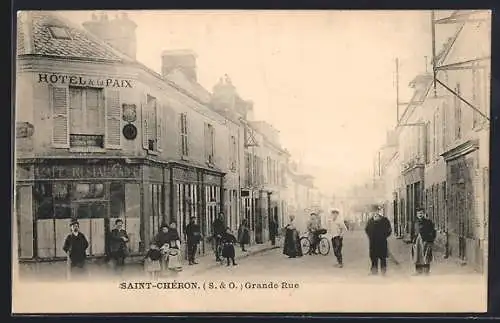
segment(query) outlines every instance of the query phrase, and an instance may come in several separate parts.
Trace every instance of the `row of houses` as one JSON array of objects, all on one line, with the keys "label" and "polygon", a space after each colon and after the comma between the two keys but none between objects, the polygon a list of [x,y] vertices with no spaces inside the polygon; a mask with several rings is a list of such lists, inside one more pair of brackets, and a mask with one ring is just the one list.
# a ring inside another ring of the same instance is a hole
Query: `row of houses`
[{"label": "row of houses", "polygon": [[393,221],[395,235],[407,241],[412,240],[416,208],[423,207],[434,222],[438,231],[437,246],[442,248],[449,257],[455,258],[480,270],[484,268],[488,247],[489,161],[490,69],[490,44],[491,20],[489,11],[468,10],[455,12],[448,17],[433,20],[433,28],[438,29],[441,24],[455,24],[456,32],[442,44],[434,44],[436,51],[432,72],[419,75],[409,85],[414,88],[414,95],[398,119],[398,125],[388,134],[386,144],[377,153],[373,184],[378,188],[376,198],[385,202],[386,215]]},{"label": "row of houses", "polygon": [[243,218],[249,221],[252,243],[265,243],[269,238],[269,223],[274,219],[282,227],[288,213],[304,209],[313,204],[314,178],[299,173],[293,166],[291,154],[280,144],[279,131],[267,122],[253,119],[253,102],[241,98],[227,74],[209,92],[197,82],[196,54],[187,50],[165,50],[161,57],[161,75],[136,60],[136,24],[124,14],[111,18],[104,14],[95,15],[81,27],[52,12],[22,12],[18,15],[16,77],[16,142],[15,211],[18,255],[21,260],[52,260],[64,257],[62,246],[71,217],[79,219],[81,229],[90,240],[90,257],[101,257],[107,249],[106,236],[116,218],[123,219],[130,237],[131,254],[142,252],[164,222],[177,222],[182,239],[185,226],[191,216],[197,217],[205,237],[199,252],[204,254],[212,249],[209,240],[213,222],[219,212],[224,212],[227,226],[236,231]]}]

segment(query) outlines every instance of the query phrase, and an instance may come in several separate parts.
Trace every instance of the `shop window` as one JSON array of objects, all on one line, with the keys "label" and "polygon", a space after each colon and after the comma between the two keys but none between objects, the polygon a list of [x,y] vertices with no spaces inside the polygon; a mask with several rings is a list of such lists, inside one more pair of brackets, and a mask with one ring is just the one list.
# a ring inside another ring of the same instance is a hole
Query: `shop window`
[{"label": "shop window", "polygon": [[105,123],[104,116],[104,105],[103,90],[96,88],[90,88],[70,87],[69,91],[70,97],[70,147],[95,147],[104,148],[104,128]]},{"label": "shop window", "polygon": [[160,226],[162,225],[165,220],[163,216],[164,212],[164,198],[163,185],[159,184],[151,184],[151,195],[152,211],[149,222],[150,228],[150,237],[154,237],[159,231]]},{"label": "shop window", "polygon": [[115,218],[123,218],[124,213],[125,193],[125,188],[123,183],[110,183],[110,217],[114,219]]},{"label": "shop window", "polygon": [[37,183],[34,187],[33,193],[34,197],[35,207],[36,208],[35,213],[37,215],[37,219],[52,219],[54,216],[53,198],[52,187],[52,183]]},{"label": "shop window", "polygon": [[102,254],[104,249],[104,220],[107,216],[108,209],[106,189],[104,183],[69,183],[59,182],[53,183],[45,182],[35,183],[33,192],[35,207],[37,246],[36,250],[38,257],[44,258],[65,257],[62,247],[65,238],[69,231],[68,225],[71,218],[77,218],[80,222],[80,229],[87,237],[91,246],[88,252],[93,255]]}]

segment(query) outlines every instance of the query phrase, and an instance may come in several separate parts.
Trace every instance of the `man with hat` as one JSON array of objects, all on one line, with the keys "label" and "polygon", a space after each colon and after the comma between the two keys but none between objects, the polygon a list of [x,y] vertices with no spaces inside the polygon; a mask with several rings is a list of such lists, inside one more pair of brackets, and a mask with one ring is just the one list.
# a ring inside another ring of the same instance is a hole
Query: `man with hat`
[{"label": "man with hat", "polygon": [[123,220],[119,219],[115,219],[115,228],[111,231],[109,236],[110,248],[110,256],[114,263],[116,271],[122,272],[125,265],[125,259],[128,253],[128,249],[127,244],[129,240],[128,234],[124,228],[123,230]]},{"label": "man with hat", "polygon": [[374,275],[378,274],[378,268],[380,262],[380,269],[383,276],[386,272],[387,266],[388,250],[387,239],[392,233],[392,229],[389,220],[383,216],[382,208],[378,205],[371,205],[372,216],[368,221],[365,230],[369,240],[369,255],[371,262],[371,274]]},{"label": "man with hat", "polygon": [[197,248],[198,243],[202,240],[201,230],[200,226],[196,222],[196,217],[192,216],[189,223],[186,227],[185,232],[187,243],[187,250],[189,265],[194,265],[199,263],[195,261],[195,259]]},{"label": "man with hat", "polygon": [[423,208],[417,208],[416,212],[415,235],[414,233],[415,238],[413,242],[412,255],[415,266],[416,274],[418,275],[423,274],[428,275],[430,271],[430,266],[433,257],[432,252],[433,243],[436,237],[436,232],[434,224],[431,220],[427,218]]},{"label": "man with hat", "polygon": [[86,251],[89,246],[88,241],[84,234],[79,231],[79,224],[77,220],[73,219],[70,223],[71,232],[66,238],[63,247],[64,252],[68,255],[68,260],[69,258],[71,272],[75,272],[82,273],[84,268],[86,257]]}]

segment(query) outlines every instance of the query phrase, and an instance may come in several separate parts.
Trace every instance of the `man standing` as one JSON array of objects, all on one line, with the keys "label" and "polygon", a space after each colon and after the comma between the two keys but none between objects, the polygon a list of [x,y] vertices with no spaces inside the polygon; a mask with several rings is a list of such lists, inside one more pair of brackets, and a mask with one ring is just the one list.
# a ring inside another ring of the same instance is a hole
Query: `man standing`
[{"label": "man standing", "polygon": [[309,255],[316,254],[316,251],[318,243],[318,231],[320,228],[320,224],[318,219],[316,213],[311,213],[310,218],[307,225],[309,240],[311,243],[309,253],[308,252]]},{"label": "man standing", "polygon": [[367,223],[365,230],[369,240],[369,254],[371,262],[371,274],[374,275],[378,274],[378,263],[380,262],[381,273],[385,275],[387,267],[388,250],[387,239],[392,233],[392,229],[389,220],[382,215],[382,210],[379,206],[375,205],[371,208],[374,213]]},{"label": "man standing", "polygon": [[436,236],[436,232],[434,224],[430,219],[426,218],[425,211],[421,208],[417,208],[416,213],[417,219],[415,225],[415,239],[413,243],[412,256],[415,264],[416,274],[418,275],[423,274],[428,275],[430,272],[430,265],[432,261],[432,247]]},{"label": "man standing", "polygon": [[276,238],[278,231],[278,227],[277,220],[276,218],[272,218],[270,222],[269,229],[270,238],[272,246],[274,246],[276,243]]},{"label": "man standing", "polygon": [[127,248],[127,243],[129,240],[127,232],[123,228],[123,222],[120,218],[115,221],[115,227],[110,233],[110,258],[113,260],[116,270],[122,272],[125,262],[125,258],[127,254],[128,249]]},{"label": "man standing", "polygon": [[217,219],[216,218],[212,225],[213,235],[213,236],[215,240],[215,252],[216,260],[217,262],[221,261],[220,249],[222,236],[225,232],[226,231],[226,227],[224,221],[224,213],[220,212]]},{"label": "man standing", "polygon": [[85,263],[86,257],[86,250],[89,246],[88,241],[84,234],[79,231],[79,224],[77,220],[72,220],[70,223],[71,232],[66,238],[63,247],[64,252],[68,255],[69,264],[70,268],[70,273],[81,274],[84,272]]},{"label": "man standing", "polygon": [[196,222],[196,217],[192,216],[189,223],[186,227],[185,233],[187,242],[188,254],[189,265],[199,264],[195,260],[197,249],[197,245],[202,239],[200,226]]},{"label": "man standing", "polygon": [[343,259],[342,255],[343,239],[344,234],[347,230],[345,223],[339,215],[339,210],[334,208],[331,212],[331,216],[330,223],[329,227],[332,234],[332,245],[335,256],[337,260],[337,267],[342,269],[343,265]]}]

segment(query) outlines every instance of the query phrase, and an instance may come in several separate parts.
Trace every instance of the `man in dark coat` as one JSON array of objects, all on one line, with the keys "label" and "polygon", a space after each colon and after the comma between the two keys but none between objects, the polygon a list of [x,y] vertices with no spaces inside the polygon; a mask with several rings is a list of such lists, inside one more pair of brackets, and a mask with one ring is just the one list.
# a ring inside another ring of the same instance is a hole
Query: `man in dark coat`
[{"label": "man in dark coat", "polygon": [[428,275],[430,272],[430,265],[432,261],[432,249],[434,241],[436,237],[436,232],[434,224],[431,220],[427,218],[424,209],[420,208],[416,210],[417,219],[415,225],[415,239],[413,242],[412,255],[417,275],[424,274]]},{"label": "man in dark coat", "polygon": [[124,267],[126,255],[128,254],[127,243],[129,240],[128,235],[125,229],[123,229],[123,222],[120,218],[115,221],[115,228],[111,231],[109,236],[110,250],[110,257],[113,261],[115,265],[115,269],[118,271],[122,271]]},{"label": "man in dark coat", "polygon": [[278,232],[278,228],[277,219],[275,218],[273,219],[271,219],[269,229],[269,231],[271,243],[274,246],[276,243],[276,237]]},{"label": "man in dark coat", "polygon": [[220,212],[217,219],[216,218],[212,225],[213,235],[213,236],[215,240],[215,252],[216,260],[217,262],[221,261],[221,257],[220,253],[221,241],[222,236],[226,231],[226,226],[224,222],[224,213]]},{"label": "man in dark coat", "polygon": [[187,243],[187,249],[189,265],[199,264],[195,259],[198,243],[202,240],[201,230],[200,226],[196,222],[196,217],[192,216],[189,223],[186,227],[185,232]]},{"label": "man in dark coat", "polygon": [[84,234],[79,231],[79,224],[77,220],[72,220],[70,223],[71,232],[66,238],[63,247],[64,252],[68,255],[68,257],[71,273],[79,273],[81,274],[84,270],[86,258],[86,251],[89,246],[88,241]]},{"label": "man in dark coat", "polygon": [[392,229],[389,220],[382,215],[382,209],[376,205],[372,207],[373,216],[368,221],[365,230],[369,240],[369,254],[371,262],[371,274],[375,275],[378,274],[378,264],[379,262],[382,275],[386,273],[387,266],[388,250],[387,239],[392,233]]}]

